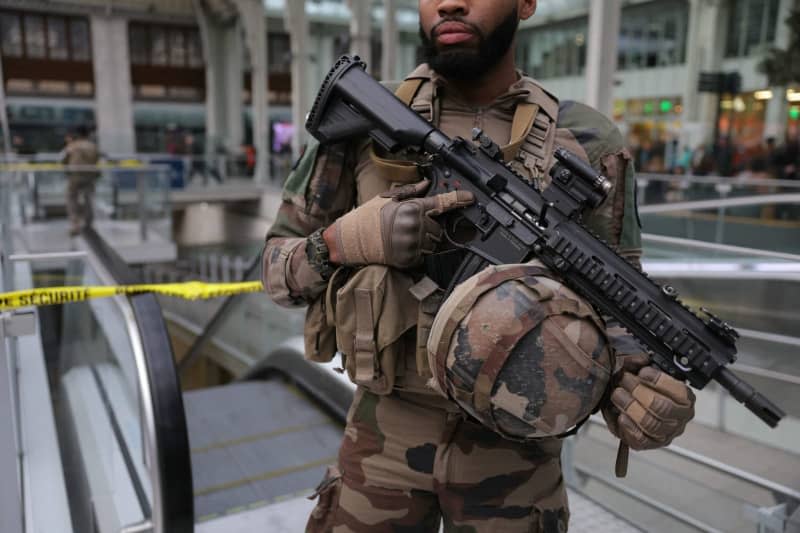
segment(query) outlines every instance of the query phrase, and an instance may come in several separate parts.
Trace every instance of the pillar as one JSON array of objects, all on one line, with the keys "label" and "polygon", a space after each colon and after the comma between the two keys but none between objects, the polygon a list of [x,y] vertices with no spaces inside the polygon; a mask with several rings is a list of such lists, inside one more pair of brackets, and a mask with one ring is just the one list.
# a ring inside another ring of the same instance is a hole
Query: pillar
[{"label": "pillar", "polygon": [[206,153],[221,145],[232,151],[238,150],[243,140],[243,106],[242,102],[243,80],[243,56],[242,29],[238,18],[222,21],[214,13],[207,10],[201,2],[195,1],[194,5],[200,31],[205,65],[206,87]]},{"label": "pillar", "polygon": [[382,39],[381,78],[387,81],[397,79],[398,75],[397,69],[398,57],[398,45],[399,37],[396,20],[397,0],[383,0],[384,16],[382,31]]},{"label": "pillar", "polygon": [[686,57],[686,82],[682,98],[682,123],[681,146],[688,146],[693,149],[702,143],[711,143],[713,134],[718,100],[717,94],[697,92],[700,72],[716,72],[721,70],[724,46],[726,15],[726,10],[720,0],[690,0],[689,27],[687,34]]},{"label": "pillar", "polygon": [[586,103],[595,108],[605,115],[610,116],[613,110],[613,88],[617,62],[617,55],[621,10],[621,0],[591,0],[589,14],[589,25],[587,49],[586,79],[587,87]]},{"label": "pillar", "polygon": [[371,48],[371,27],[370,4],[369,0],[347,0],[351,11],[350,32],[350,53],[358,56],[369,65],[372,57]]},{"label": "pillar", "polygon": [[132,92],[128,43],[128,27],[126,18],[114,16],[92,15],[90,21],[93,56],[95,111],[98,144],[101,151],[107,154],[132,154],[136,152],[133,115]]},{"label": "pillar", "polygon": [[251,95],[253,144],[256,150],[257,159],[254,178],[256,182],[263,183],[269,179],[269,160],[270,156],[269,141],[269,118],[268,87],[266,11],[261,0],[237,0],[237,6],[243,25],[246,45],[248,49],[251,62]]},{"label": "pillar", "polygon": [[309,29],[305,6],[305,0],[294,0],[286,3],[285,22],[290,34],[291,55],[292,121],[294,128],[292,143],[292,149],[294,157],[298,157],[307,138],[305,127],[305,116],[309,110],[309,101],[307,97],[308,73],[307,64],[309,60],[308,47],[308,39]]},{"label": "pillar", "polygon": [[[764,135],[765,139],[771,137],[776,139],[777,144],[781,144],[785,136],[789,108],[786,96],[787,87],[771,87],[773,97],[767,102]],[[777,19],[777,25],[774,46],[781,49],[785,49],[789,46],[791,37],[789,29],[785,22],[796,4],[796,0],[780,0]]]}]

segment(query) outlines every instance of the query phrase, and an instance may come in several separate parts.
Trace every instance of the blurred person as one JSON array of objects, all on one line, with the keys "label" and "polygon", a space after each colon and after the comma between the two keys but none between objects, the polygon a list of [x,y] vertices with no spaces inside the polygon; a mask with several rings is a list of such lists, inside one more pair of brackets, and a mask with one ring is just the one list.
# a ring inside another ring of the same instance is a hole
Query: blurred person
[{"label": "blurred person", "polygon": [[677,159],[676,165],[682,169],[682,174],[687,172],[687,169],[690,169],[692,164],[692,157],[693,151],[688,144],[683,146],[683,150]]},{"label": "blurred person", "polygon": [[[96,170],[68,170],[67,175],[68,180],[66,202],[67,212],[70,222],[70,236],[78,235],[84,228],[91,226],[93,219],[93,209],[92,205],[96,179],[99,175]],[[99,154],[96,144],[89,139],[89,131],[87,126],[81,124],[75,130],[73,135],[67,137],[67,144],[62,153],[61,161],[66,165],[92,166],[98,164]]]},{"label": "blurred person", "polygon": [[247,143],[242,148],[244,154],[245,172],[247,176],[253,176],[254,174],[257,158],[255,145]]},{"label": "blurred person", "polygon": [[710,151],[705,144],[700,144],[693,152],[691,160],[692,175],[703,176],[711,174],[714,170],[714,160]]},{"label": "blurred person", "polygon": [[[415,292],[409,288],[419,280],[422,260],[438,261],[445,280],[451,272],[446,260],[429,256],[442,236],[438,215],[471,204],[472,196],[459,191],[423,197],[428,186],[411,165],[399,174],[395,158],[360,138],[344,143],[310,144],[285,183],[282,203],[262,254],[262,281],[271,299],[285,306],[309,305],[306,317],[306,356],[315,361],[330,361],[339,350],[348,375],[357,385],[335,468],[331,466],[316,491],[317,503],[309,519],[306,532],[438,532],[442,521],[445,532],[564,532],[570,519],[560,461],[563,434],[573,425],[570,408],[554,408],[564,399],[571,406],[597,406],[604,414],[612,434],[638,450],[663,446],[680,434],[693,413],[694,397],[688,387],[647,364],[645,354],[625,351],[582,299],[554,280],[542,281],[540,295],[549,292],[560,308],[587,310],[531,329],[523,326],[516,312],[545,317],[542,301],[516,281],[488,289],[479,301],[490,301],[493,343],[485,338],[479,346],[496,346],[499,337],[511,361],[530,353],[530,365],[518,371],[541,375],[534,389],[542,404],[515,395],[538,416],[545,403],[562,417],[558,422],[542,421],[539,438],[513,440],[468,416],[457,403],[435,392],[428,382],[433,373],[425,346],[432,327],[425,317],[439,306],[429,284]],[[579,102],[558,100],[516,69],[513,45],[518,23],[534,15],[536,0],[419,0],[420,34],[426,59],[397,89],[407,104],[420,111],[448,135],[468,138],[476,125],[500,143],[510,143],[508,161],[520,174],[545,188],[549,184],[548,167],[554,144],[568,147],[611,180],[613,193],[592,216],[592,228],[636,263],[641,250],[639,227],[636,222],[633,166],[620,134],[609,119]],[[598,381],[562,369],[578,352],[583,361],[607,360],[613,344],[617,365],[597,371]],[[469,343],[489,333],[476,322],[464,326],[464,342],[457,358],[471,359]],[[602,380],[600,404],[583,394]],[[553,362],[556,376],[541,366],[540,357]],[[509,414],[527,432],[533,426]],[[653,401],[638,403],[644,390]],[[648,414],[655,401],[660,415]],[[520,374],[514,382],[533,383]],[[638,383],[632,394],[622,386]],[[439,320],[449,298],[435,316]],[[477,276],[495,273],[490,267]]]},{"label": "blurred person", "polygon": [[13,135],[11,143],[12,147],[12,151],[17,155],[34,155],[36,152],[30,145],[23,136],[19,134]]},{"label": "blurred person", "polygon": [[199,174],[202,178],[205,185],[206,184],[209,173],[217,182],[222,183],[221,177],[215,166],[208,161],[204,150],[193,134],[187,133],[184,137],[184,143],[185,153],[189,156],[190,161],[187,181],[191,182],[195,175]]},{"label": "blurred person", "polygon": [[734,160],[735,150],[729,135],[719,137],[712,151],[715,170],[720,176],[727,177],[733,176],[735,168]]}]

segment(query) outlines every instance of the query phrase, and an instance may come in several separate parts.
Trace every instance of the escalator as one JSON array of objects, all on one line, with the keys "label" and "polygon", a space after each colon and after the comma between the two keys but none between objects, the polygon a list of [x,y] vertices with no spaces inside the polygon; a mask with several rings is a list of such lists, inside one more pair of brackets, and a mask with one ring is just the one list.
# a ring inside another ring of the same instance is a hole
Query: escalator
[{"label": "escalator", "polygon": [[[309,363],[303,359],[302,314],[274,307],[263,294],[245,294],[215,303],[202,322],[192,325],[188,319],[204,303],[161,300],[149,294],[35,308],[40,334],[9,341],[11,367],[18,366],[17,409],[18,483],[1,483],[0,511],[9,507],[6,488],[17,489],[23,531],[168,532],[301,531],[313,502],[303,497],[311,493],[336,455],[354,386],[334,367]],[[728,449],[766,450],[762,445],[723,430],[703,428],[686,436],[695,451],[676,460],[669,451],[651,452],[632,458],[632,479],[618,483],[597,473],[613,469],[613,445],[604,429],[590,423],[572,443],[563,459],[572,508],[571,531],[611,530],[620,531],[655,530],[746,530],[742,524],[753,524],[744,512],[768,517],[792,515],[800,501],[792,487],[792,469],[774,475],[781,483],[757,485],[759,492],[738,489],[734,498],[720,489],[720,476],[732,477],[731,471],[713,470],[706,459],[698,459],[696,451],[726,435]],[[89,230],[78,241],[73,255],[3,263],[3,290],[60,284],[105,285],[135,282],[135,275],[103,239]],[[770,367],[762,351],[767,341],[779,344],[786,340],[777,333],[772,337],[754,338],[755,345],[741,351],[755,355],[744,361],[757,370],[792,372],[797,363],[787,354]],[[225,370],[224,384],[186,387],[191,373],[206,360]],[[194,344],[175,358],[175,328],[177,323],[194,336]],[[706,282],[681,287],[683,293],[700,301],[711,299]],[[762,303],[778,300],[787,287],[778,285]],[[676,488],[665,491],[660,479],[669,472]],[[796,454],[784,450],[783,463],[795,465]],[[763,388],[777,388],[775,376],[766,376]],[[709,448],[709,457],[728,452],[720,448]],[[0,456],[9,440],[0,435]],[[0,530],[18,533],[0,520]],[[258,270],[255,264],[247,276],[256,279]],[[797,394],[791,382],[784,393]],[[703,511],[692,507],[703,498]],[[12,250],[4,237],[3,250]]]}]

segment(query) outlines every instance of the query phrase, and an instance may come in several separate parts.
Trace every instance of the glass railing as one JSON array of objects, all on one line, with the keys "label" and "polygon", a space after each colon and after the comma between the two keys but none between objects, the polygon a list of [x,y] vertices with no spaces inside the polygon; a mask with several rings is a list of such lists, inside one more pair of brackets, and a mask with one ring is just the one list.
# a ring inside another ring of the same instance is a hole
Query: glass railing
[{"label": "glass railing", "polygon": [[[13,438],[20,476],[13,476],[3,462],[0,488],[1,531],[17,532],[6,526],[6,512],[14,509],[28,520],[27,531],[168,532],[193,530],[192,483],[184,410],[170,342],[157,300],[150,293],[130,297],[122,296],[26,308],[36,327],[17,340],[0,335],[2,348],[10,347],[9,358],[1,357],[0,376],[11,379],[11,394],[0,395],[0,419],[15,431],[0,431],[0,462],[7,456],[6,440]],[[65,285],[91,286],[124,284],[134,281],[131,271],[94,230],[85,230],[71,252],[32,253],[14,247],[15,236],[24,230],[22,212],[30,199],[12,180],[26,177],[6,175],[0,181],[2,205],[2,292]],[[47,499],[46,492],[59,493],[65,494],[62,510],[57,497]],[[60,525],[41,526],[52,516],[61,518]],[[19,479],[19,490],[9,490]],[[21,371],[4,373],[18,365]],[[8,408],[15,416],[3,416]]]},{"label": "glass railing", "polygon": [[[219,363],[236,377],[244,375],[265,356],[273,351],[290,338],[302,334],[305,314],[305,309],[288,309],[277,305],[262,293],[250,293],[230,297],[218,306],[210,316],[200,316],[181,302],[172,302],[169,309],[178,316],[187,316],[195,320],[197,325],[202,325],[201,332],[179,363],[179,369],[183,377],[202,357],[209,357]],[[260,256],[252,264],[244,276],[245,280],[258,280],[260,275]]]},{"label": "glass railing", "polygon": [[[613,473],[618,441],[608,432],[602,419],[594,418],[566,443],[564,459],[564,476],[569,486],[608,506],[645,531],[694,532],[794,532],[800,525],[800,493],[792,475],[779,470],[797,468],[798,456],[779,450],[772,450],[692,423],[685,434],[667,448],[631,453],[626,478],[616,478]],[[749,471],[758,461],[772,466],[769,478]]]},{"label": "glass railing", "polygon": [[745,176],[735,177],[704,176],[637,173],[637,198],[640,205],[649,205],[750,196],[773,194],[800,193],[800,182],[789,180],[764,179]]},{"label": "glass railing", "polygon": [[[3,474],[0,478],[0,530],[12,533],[22,533],[24,521],[23,512],[24,507],[23,464],[21,460],[22,440],[20,412],[19,384],[17,371],[19,355],[13,337],[6,333],[8,313],[0,313],[0,418],[3,428],[0,432],[0,470]],[[0,293],[13,290],[13,272],[6,258],[12,248],[11,221],[11,175],[0,173]]]},{"label": "glass railing", "polygon": [[800,228],[800,191],[795,193],[775,194],[642,206],[639,211],[644,233],[678,238],[785,253],[800,254],[800,240],[797,235]]},{"label": "glass railing", "polygon": [[167,240],[171,239],[170,168],[163,165],[144,165],[137,163],[122,165],[114,163],[95,165],[70,166],[66,171],[62,165],[30,164],[10,164],[15,170],[17,184],[24,185],[25,195],[20,197],[22,211],[26,221],[39,221],[67,216],[68,183],[72,179],[93,182],[94,191],[93,214],[95,220],[115,221],[109,232],[132,231],[140,241],[146,241],[156,236]]}]

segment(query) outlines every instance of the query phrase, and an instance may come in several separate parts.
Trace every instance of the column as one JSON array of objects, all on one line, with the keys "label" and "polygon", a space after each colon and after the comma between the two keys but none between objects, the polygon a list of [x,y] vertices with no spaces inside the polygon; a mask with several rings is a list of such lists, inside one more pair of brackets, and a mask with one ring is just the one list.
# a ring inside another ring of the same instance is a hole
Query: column
[{"label": "column", "polygon": [[238,20],[223,22],[214,13],[207,10],[201,2],[195,1],[194,5],[200,31],[205,65],[206,87],[206,152],[212,151],[216,146],[222,146],[230,150],[238,150],[243,138],[242,102],[243,76],[242,30]]},{"label": "column", "polygon": [[350,53],[358,56],[369,65],[372,57],[371,46],[371,27],[370,4],[369,0],[348,0],[348,4],[351,10],[350,33]]},{"label": "column", "polygon": [[698,92],[699,73],[703,71],[714,72],[721,70],[722,64],[727,11],[720,0],[690,0],[689,29],[687,33],[686,56],[687,77],[682,100],[683,107],[681,131],[681,148],[686,145],[693,149],[703,143],[712,143],[718,98],[715,94]]},{"label": "column", "polygon": [[398,57],[398,43],[399,37],[396,20],[397,0],[383,0],[384,16],[382,31],[382,51],[381,66],[382,64],[381,78],[386,81],[397,79],[398,75],[397,69]]},{"label": "column", "polygon": [[[787,118],[789,108],[786,96],[787,87],[770,87],[773,95],[767,104],[764,135],[765,139],[771,137],[775,138],[777,144],[781,144],[785,138]],[[777,19],[777,25],[774,46],[781,49],[785,49],[789,46],[791,37],[789,29],[785,22],[796,2],[795,0],[780,0]]]},{"label": "column", "polygon": [[269,179],[269,114],[268,91],[267,44],[266,14],[263,4],[260,0],[238,0],[237,5],[244,29],[245,39],[251,61],[251,95],[253,144],[256,150],[256,165],[254,178],[256,182],[263,183]]},{"label": "column", "polygon": [[292,121],[294,128],[292,143],[292,150],[295,158],[299,156],[302,147],[306,141],[305,116],[309,109],[307,96],[308,74],[307,64],[309,60],[308,47],[308,38],[309,30],[305,7],[305,0],[295,0],[286,2],[285,21],[286,26],[289,30],[292,58],[291,64],[292,108]]},{"label": "column", "polygon": [[97,137],[100,150],[107,154],[132,154],[136,152],[135,140],[130,69],[127,20],[117,16],[92,15],[90,20],[93,57],[95,103],[95,114],[97,126]]},{"label": "column", "polygon": [[611,116],[613,109],[613,95],[614,75],[616,71],[618,42],[621,10],[621,0],[593,0],[590,2],[588,39],[587,48],[586,81],[587,85],[586,103],[607,116]]}]

